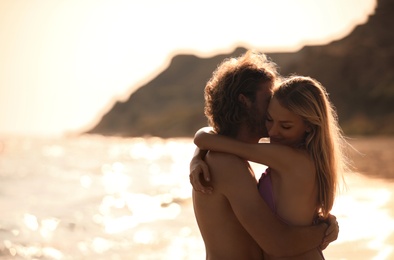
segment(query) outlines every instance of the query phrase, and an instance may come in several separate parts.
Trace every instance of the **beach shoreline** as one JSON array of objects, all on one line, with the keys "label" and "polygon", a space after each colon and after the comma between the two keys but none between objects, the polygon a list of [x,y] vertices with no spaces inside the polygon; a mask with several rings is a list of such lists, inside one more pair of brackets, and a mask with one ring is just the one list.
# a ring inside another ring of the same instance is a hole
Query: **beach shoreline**
[{"label": "beach shoreline", "polygon": [[[354,171],[369,177],[375,178],[386,179],[390,181],[394,181],[394,138],[390,136],[373,136],[369,137],[365,136],[355,136],[349,138],[348,142],[352,145],[355,150],[350,150],[350,157],[353,161]],[[381,170],[383,167],[384,171]]]}]

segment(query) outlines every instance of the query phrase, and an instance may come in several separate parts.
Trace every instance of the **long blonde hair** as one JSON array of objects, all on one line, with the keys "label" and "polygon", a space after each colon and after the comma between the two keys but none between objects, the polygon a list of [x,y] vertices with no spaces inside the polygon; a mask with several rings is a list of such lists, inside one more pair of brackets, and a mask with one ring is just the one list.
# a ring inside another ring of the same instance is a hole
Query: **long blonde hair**
[{"label": "long blonde hair", "polygon": [[276,88],[273,95],[285,108],[302,117],[306,124],[310,126],[311,131],[306,133],[304,146],[310,155],[314,162],[316,170],[316,176],[318,188],[318,206],[320,213],[323,217],[327,217],[333,206],[338,186],[338,179],[344,172],[348,170],[348,160],[344,153],[344,149],[347,143],[339,126],[337,114],[328,97],[328,94],[322,84],[313,78],[301,76],[291,76],[283,81],[278,88]]}]

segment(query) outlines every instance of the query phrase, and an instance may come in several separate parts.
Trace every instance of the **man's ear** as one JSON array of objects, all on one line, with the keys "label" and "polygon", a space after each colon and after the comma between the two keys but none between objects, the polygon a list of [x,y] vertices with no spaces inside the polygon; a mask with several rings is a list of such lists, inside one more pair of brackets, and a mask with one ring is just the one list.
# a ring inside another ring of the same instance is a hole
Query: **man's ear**
[{"label": "man's ear", "polygon": [[247,107],[250,107],[251,106],[251,102],[249,98],[248,98],[243,94],[239,94],[238,99],[239,101]]}]

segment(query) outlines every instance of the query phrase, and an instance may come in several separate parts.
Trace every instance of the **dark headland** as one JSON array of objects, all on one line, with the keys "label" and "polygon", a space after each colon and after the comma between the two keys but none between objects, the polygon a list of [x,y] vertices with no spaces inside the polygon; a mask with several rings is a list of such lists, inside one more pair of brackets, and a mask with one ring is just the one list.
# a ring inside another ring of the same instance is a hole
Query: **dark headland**
[{"label": "dark headland", "polygon": [[[394,135],[394,0],[378,0],[378,4],[374,14],[369,17],[367,23],[358,26],[345,38],[320,46],[306,46],[297,52],[279,53],[265,53],[279,65],[281,75],[297,74],[310,76],[319,80],[327,89],[333,102],[337,109],[341,125],[347,135]],[[174,56],[168,67],[155,78],[130,95],[129,99],[124,102],[117,102],[88,133],[109,136],[133,137],[140,136],[156,136],[165,138],[176,137],[192,137],[196,130],[207,124],[203,111],[204,100],[203,95],[205,84],[218,64],[226,57],[238,56],[246,50],[240,46],[231,53],[227,53],[208,58],[201,58],[187,54]]]}]

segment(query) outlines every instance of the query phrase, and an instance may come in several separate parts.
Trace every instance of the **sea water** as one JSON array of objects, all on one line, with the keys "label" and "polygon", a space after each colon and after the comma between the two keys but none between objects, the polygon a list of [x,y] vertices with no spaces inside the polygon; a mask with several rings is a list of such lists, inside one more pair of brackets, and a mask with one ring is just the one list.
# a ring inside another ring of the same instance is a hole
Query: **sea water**
[{"label": "sea water", "polygon": [[[204,245],[194,217],[189,179],[189,163],[194,150],[193,140],[186,138],[163,139],[157,138],[121,138],[87,135],[78,137],[54,138],[0,137],[0,259],[104,259],[137,259],[205,259]],[[333,213],[337,216],[340,226],[339,238],[324,251],[326,259],[394,259],[394,205],[393,200],[394,184],[386,180],[374,179],[356,174],[347,177],[348,190],[337,198]],[[263,167],[253,164],[258,177]]]}]

